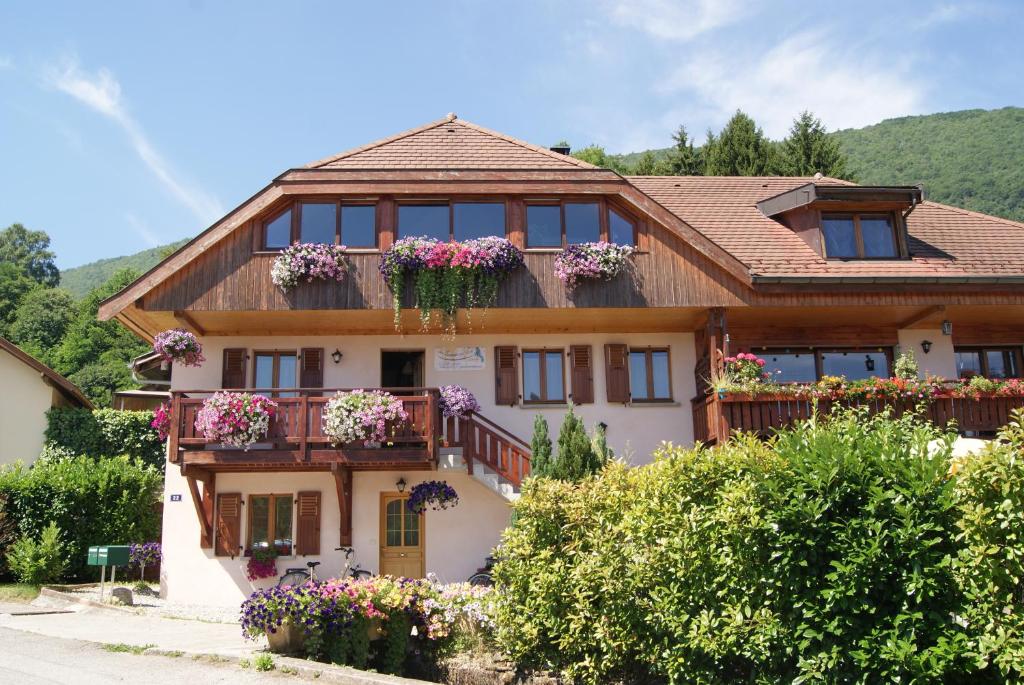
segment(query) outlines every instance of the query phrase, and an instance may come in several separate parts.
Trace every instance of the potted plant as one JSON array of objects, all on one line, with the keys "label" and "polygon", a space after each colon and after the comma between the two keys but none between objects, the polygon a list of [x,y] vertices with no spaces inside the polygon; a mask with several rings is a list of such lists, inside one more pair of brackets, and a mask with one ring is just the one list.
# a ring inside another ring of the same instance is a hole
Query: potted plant
[{"label": "potted plant", "polygon": [[343,281],[348,271],[348,266],[345,257],[346,246],[315,243],[295,243],[282,251],[275,259],[271,269],[271,279],[282,291],[287,292],[303,281],[310,282],[314,280]]},{"label": "potted plant", "polygon": [[154,338],[153,349],[162,359],[164,368],[171,363],[176,361],[185,366],[200,366],[205,359],[202,354],[202,347],[195,335],[188,331],[180,328],[175,328],[158,333]]},{"label": "potted plant", "polygon": [[277,404],[263,395],[242,392],[220,391],[205,400],[202,407],[196,414],[195,429],[208,440],[246,449],[266,436],[269,430],[270,422],[276,411]]},{"label": "potted plant", "polygon": [[555,258],[555,274],[571,291],[584,280],[609,280],[626,271],[630,264],[629,259],[634,253],[634,247],[602,241],[569,245]]},{"label": "potted plant", "polygon": [[445,481],[438,481],[434,480],[420,483],[416,485],[411,489],[409,498],[406,505],[410,511],[417,514],[424,512],[429,508],[435,510],[441,510],[456,506],[459,500],[458,495],[454,488]]},{"label": "potted plant", "polygon": [[252,582],[267,578],[275,577],[277,573],[276,560],[279,555],[278,550],[272,545],[265,546],[255,545],[252,549],[246,565],[246,574],[248,579]]},{"label": "potted plant", "polygon": [[408,415],[399,399],[385,391],[360,389],[347,392],[339,392],[329,399],[323,410],[323,431],[335,445],[341,444],[360,443],[364,446],[379,446],[392,436],[398,426],[408,421]]},{"label": "potted plant", "polygon": [[150,426],[157,431],[159,440],[166,441],[171,430],[171,412],[168,403],[164,402],[153,411],[154,417]]}]

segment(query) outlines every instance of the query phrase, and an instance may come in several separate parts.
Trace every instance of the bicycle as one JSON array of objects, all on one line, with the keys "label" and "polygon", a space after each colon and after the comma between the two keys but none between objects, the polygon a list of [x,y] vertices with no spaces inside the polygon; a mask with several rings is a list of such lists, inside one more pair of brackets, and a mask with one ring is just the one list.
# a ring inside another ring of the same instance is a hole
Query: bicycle
[{"label": "bicycle", "polygon": [[[323,562],[317,561],[307,561],[305,567],[287,568],[277,583],[278,587],[302,585],[308,582],[317,583],[316,568]],[[351,560],[355,550],[351,547],[337,547],[334,551],[343,551],[345,560],[339,578],[351,578],[356,580],[369,579],[372,575],[370,571],[362,569],[357,565],[352,567]]]},{"label": "bicycle", "polygon": [[479,586],[490,587],[494,585],[493,577],[491,572],[495,562],[494,556],[488,556],[485,561],[485,565],[470,576],[467,582],[473,586]]}]

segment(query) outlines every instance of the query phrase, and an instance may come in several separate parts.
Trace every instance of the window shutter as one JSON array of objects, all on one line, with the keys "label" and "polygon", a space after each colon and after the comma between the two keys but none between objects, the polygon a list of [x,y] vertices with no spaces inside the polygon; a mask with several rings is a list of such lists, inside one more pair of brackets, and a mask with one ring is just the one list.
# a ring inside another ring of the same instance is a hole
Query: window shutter
[{"label": "window shutter", "polygon": [[219,493],[217,497],[216,537],[215,556],[228,556],[233,557],[239,555],[241,524],[241,493]]},{"label": "window shutter", "polygon": [[571,382],[572,400],[574,404],[588,404],[594,402],[592,356],[592,347],[588,345],[570,345]]},{"label": "window shutter", "polygon": [[320,551],[321,503],[321,493],[317,491],[298,492],[297,498],[296,555],[318,555]]},{"label": "window shutter", "polygon": [[495,401],[498,406],[506,405],[511,406],[516,404],[519,398],[518,379],[518,349],[513,346],[495,346],[495,386],[496,392]]},{"label": "window shutter", "polygon": [[605,344],[607,402],[612,403],[627,403],[629,399],[629,384],[628,347],[623,344]]},{"label": "window shutter", "polygon": [[246,387],[246,359],[247,357],[245,348],[229,348],[224,350],[223,355],[222,380],[222,388],[227,389],[240,389]]},{"label": "window shutter", "polygon": [[323,388],[323,376],[324,348],[303,348],[301,352],[300,388]]}]

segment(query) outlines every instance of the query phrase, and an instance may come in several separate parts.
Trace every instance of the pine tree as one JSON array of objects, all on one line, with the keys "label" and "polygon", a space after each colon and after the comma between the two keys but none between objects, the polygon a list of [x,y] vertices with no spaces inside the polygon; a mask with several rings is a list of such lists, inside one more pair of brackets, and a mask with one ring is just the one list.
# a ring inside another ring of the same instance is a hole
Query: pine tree
[{"label": "pine tree", "polygon": [[563,480],[576,482],[598,471],[601,465],[594,451],[582,421],[575,413],[571,406],[569,411],[566,415],[561,427],[557,443],[557,454],[553,466],[550,470],[551,477]]},{"label": "pine tree", "polygon": [[781,148],[781,161],[784,173],[797,176],[812,176],[817,173],[836,178],[846,178],[850,176],[847,166],[847,159],[839,145],[838,141],[829,136],[822,122],[809,111],[804,111],[794,121],[788,136],[783,142]]},{"label": "pine tree", "polygon": [[670,150],[668,162],[669,170],[672,175],[704,175],[704,162],[701,150],[695,148],[684,126],[680,126],[672,136],[675,143],[674,148]]},{"label": "pine tree", "polygon": [[614,457],[614,451],[607,445],[606,430],[605,425],[599,423],[595,428],[591,443],[592,450],[597,460],[597,463],[602,467],[608,464]]},{"label": "pine tree", "polygon": [[712,176],[758,176],[775,174],[778,166],[774,147],[754,121],[742,111],[738,110],[717,137],[709,132],[708,141],[704,146],[705,174]]},{"label": "pine tree", "polygon": [[531,475],[538,477],[550,477],[552,464],[551,458],[552,444],[550,440],[548,423],[542,415],[538,414],[535,418],[531,446]]}]

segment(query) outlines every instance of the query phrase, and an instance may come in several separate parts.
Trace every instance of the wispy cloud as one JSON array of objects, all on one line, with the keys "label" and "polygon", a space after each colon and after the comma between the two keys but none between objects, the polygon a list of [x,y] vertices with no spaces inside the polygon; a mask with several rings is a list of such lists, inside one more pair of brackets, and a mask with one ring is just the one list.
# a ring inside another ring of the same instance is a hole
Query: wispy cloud
[{"label": "wispy cloud", "polygon": [[150,247],[156,247],[162,244],[161,236],[156,232],[150,228],[148,224],[130,212],[125,212],[124,217],[127,223],[146,244]]},{"label": "wispy cloud", "polygon": [[689,41],[704,33],[746,17],[750,12],[737,0],[615,0],[608,5],[610,16],[616,23],[641,30],[656,38],[677,41]]},{"label": "wispy cloud", "polygon": [[224,213],[220,202],[214,197],[192,186],[180,178],[152,144],[141,126],[129,113],[125,106],[120,85],[112,72],[103,67],[93,74],[83,71],[76,60],[71,59],[49,72],[45,78],[50,85],[74,98],[81,103],[103,115],[118,125],[126,135],[135,151],[149,170],[172,196],[184,205],[204,224],[211,223]]},{"label": "wispy cloud", "polygon": [[972,17],[990,14],[990,8],[981,3],[975,2],[961,2],[939,3],[921,16],[919,20],[915,22],[916,28],[927,29],[936,26],[964,20]]}]

